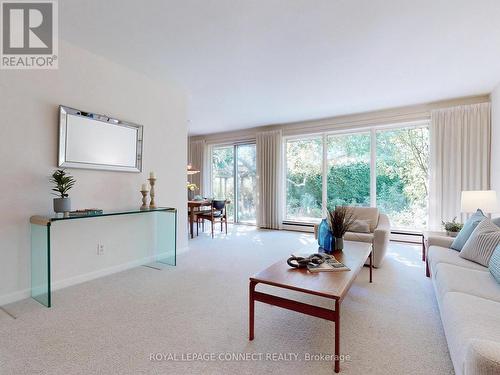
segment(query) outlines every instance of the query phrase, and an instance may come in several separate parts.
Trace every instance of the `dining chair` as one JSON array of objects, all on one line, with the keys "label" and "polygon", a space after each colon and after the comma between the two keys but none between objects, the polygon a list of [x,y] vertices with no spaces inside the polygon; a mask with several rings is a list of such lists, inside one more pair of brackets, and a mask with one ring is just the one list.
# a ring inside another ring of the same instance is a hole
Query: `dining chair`
[{"label": "dining chair", "polygon": [[[196,226],[196,236],[200,235],[199,234],[199,229],[200,223],[202,226],[202,232],[206,231],[205,230],[205,224],[204,220],[201,216],[202,213],[208,213],[211,211],[207,210],[203,210],[199,209],[195,211],[194,216],[194,221],[193,221]],[[188,231],[189,233],[190,219],[190,213],[188,210],[187,217]],[[193,209],[195,208],[190,208]]]},{"label": "dining chair", "polygon": [[211,205],[211,209],[207,212],[201,213],[197,215],[204,220],[208,220],[211,221],[211,231],[212,239],[214,236],[214,223],[220,222],[221,226],[221,233],[223,230],[223,225],[225,225],[225,232],[227,235],[227,212],[226,208],[227,200],[213,200]]}]

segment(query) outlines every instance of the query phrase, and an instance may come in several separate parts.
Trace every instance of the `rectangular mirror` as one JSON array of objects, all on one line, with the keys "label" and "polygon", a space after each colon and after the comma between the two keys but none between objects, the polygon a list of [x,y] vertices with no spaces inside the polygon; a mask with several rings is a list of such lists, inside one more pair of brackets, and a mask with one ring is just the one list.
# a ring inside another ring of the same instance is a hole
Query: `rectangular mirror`
[{"label": "rectangular mirror", "polygon": [[63,106],[59,106],[59,158],[58,163],[59,167],[94,169],[134,172],[141,172],[142,166],[143,126],[123,121],[103,115],[86,112]]}]

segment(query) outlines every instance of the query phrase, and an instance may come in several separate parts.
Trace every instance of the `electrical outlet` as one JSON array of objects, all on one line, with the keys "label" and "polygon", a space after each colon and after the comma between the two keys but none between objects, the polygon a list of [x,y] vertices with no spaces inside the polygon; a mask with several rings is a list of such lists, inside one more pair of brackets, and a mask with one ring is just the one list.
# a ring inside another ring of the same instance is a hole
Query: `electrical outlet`
[{"label": "electrical outlet", "polygon": [[97,255],[103,255],[104,253],[104,245],[102,244],[98,244],[97,247]]}]

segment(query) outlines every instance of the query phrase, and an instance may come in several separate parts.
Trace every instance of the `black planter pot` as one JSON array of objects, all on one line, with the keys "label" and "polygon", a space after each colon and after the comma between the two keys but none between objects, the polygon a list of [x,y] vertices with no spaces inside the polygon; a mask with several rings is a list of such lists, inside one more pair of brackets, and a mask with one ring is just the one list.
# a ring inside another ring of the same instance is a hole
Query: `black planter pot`
[{"label": "black planter pot", "polygon": [[334,238],[334,247],[332,247],[336,250],[343,250],[344,246],[344,238],[342,237],[340,238]]}]

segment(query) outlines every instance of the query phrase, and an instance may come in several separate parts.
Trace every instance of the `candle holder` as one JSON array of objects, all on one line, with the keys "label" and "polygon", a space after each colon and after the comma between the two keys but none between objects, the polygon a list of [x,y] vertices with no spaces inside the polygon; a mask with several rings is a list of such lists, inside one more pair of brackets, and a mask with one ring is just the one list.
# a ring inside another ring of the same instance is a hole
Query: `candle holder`
[{"label": "candle holder", "polygon": [[151,188],[150,191],[150,201],[149,208],[156,208],[155,197],[155,192],[154,188],[156,180],[156,178],[149,178],[148,180],[150,183]]},{"label": "candle holder", "polygon": [[142,210],[146,210],[148,209],[147,200],[148,190],[141,190],[142,198],[142,204],[140,208]]}]

